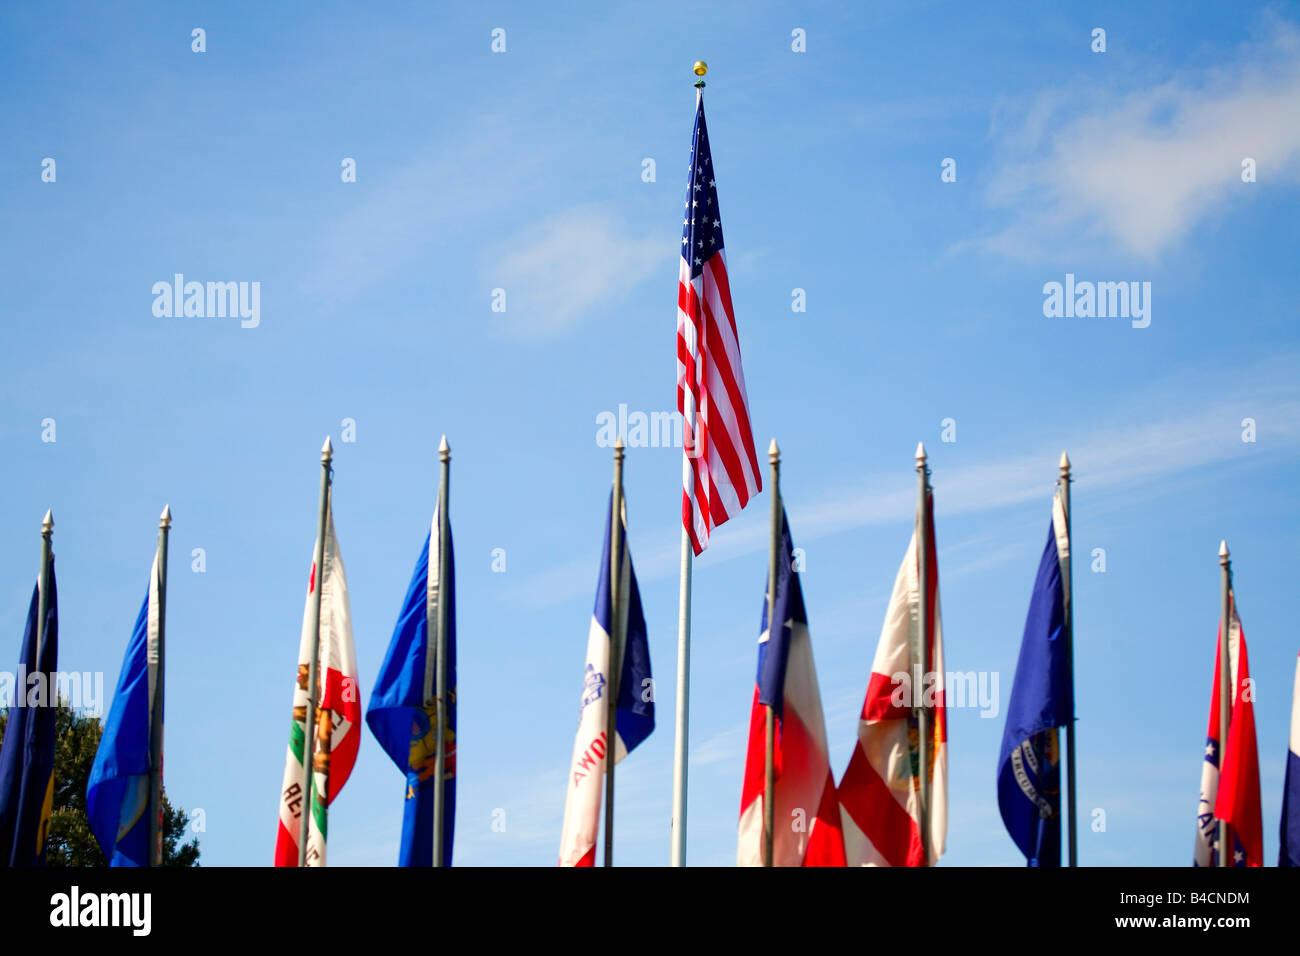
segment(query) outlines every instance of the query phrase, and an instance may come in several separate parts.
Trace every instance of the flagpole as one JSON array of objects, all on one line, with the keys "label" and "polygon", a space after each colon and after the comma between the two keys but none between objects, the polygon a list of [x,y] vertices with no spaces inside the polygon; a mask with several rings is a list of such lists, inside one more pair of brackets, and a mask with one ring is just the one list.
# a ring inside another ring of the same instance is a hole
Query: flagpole
[{"label": "flagpole", "polygon": [[444,865],[445,836],[444,832],[445,810],[448,636],[448,603],[450,590],[449,553],[449,513],[450,449],[444,434],[439,444],[440,478],[438,501],[439,526],[438,533],[438,596],[436,620],[436,683],[435,766],[433,800],[433,853],[431,865],[438,868]]},{"label": "flagpole", "polygon": [[157,659],[155,667],[155,681],[151,703],[149,807],[150,821],[150,866],[161,866],[163,861],[163,754],[166,596],[168,553],[168,540],[172,519],[169,504],[165,506],[160,516],[156,559],[158,570],[158,618]]},{"label": "flagpole", "polygon": [[1065,521],[1068,552],[1064,593],[1065,601],[1066,646],[1067,671],[1069,678],[1071,710],[1069,723],[1066,727],[1068,818],[1068,866],[1077,867],[1076,715],[1074,700],[1074,665],[1073,590],[1072,575],[1073,553],[1071,493],[1071,465],[1067,455],[1063,450],[1059,463],[1061,495]]},{"label": "flagpole", "polygon": [[[1221,609],[1219,651],[1219,746],[1218,763],[1220,785],[1226,762],[1227,750],[1233,694],[1230,651],[1231,593],[1231,562],[1226,540],[1222,540],[1219,551],[1219,562],[1221,569]],[[1219,866],[1226,867],[1233,866],[1234,856],[1231,841],[1231,829],[1227,820],[1219,820]]]},{"label": "flagpole", "polygon": [[[692,562],[693,552],[688,530],[684,522],[682,532],[679,598],[678,641],[672,814],[670,828],[670,865],[674,867],[685,866],[686,847],[689,708],[689,680]],[[697,104],[705,84],[703,77],[708,70],[704,61],[696,61],[692,70],[698,78],[694,84],[697,89]]]},{"label": "flagpole", "polygon": [[929,553],[928,516],[928,473],[927,458],[923,443],[918,443],[915,457],[918,480],[918,499],[916,525],[919,598],[918,603],[918,631],[917,642],[912,649],[913,667],[912,707],[916,722],[918,737],[918,780],[919,826],[922,866],[928,866],[930,861],[929,805],[929,749],[927,713],[924,704],[924,690],[925,670],[928,664],[930,618],[928,597],[931,557]]},{"label": "flagpole", "polygon": [[[768,451],[771,468],[771,517],[767,611],[767,630],[768,634],[767,653],[771,653],[776,625],[774,621],[778,580],[778,564],[780,548],[780,527],[781,501],[779,489],[779,449],[773,437]],[[763,835],[763,866],[768,867],[774,866],[775,774],[775,707],[769,703],[766,707],[765,760]]]},{"label": "flagpole", "polygon": [[308,666],[308,694],[306,703],[302,761],[303,771],[301,792],[304,803],[301,817],[298,866],[306,867],[314,780],[313,771],[314,749],[313,736],[316,731],[319,674],[318,669],[322,599],[324,580],[324,558],[332,472],[332,443],[328,435],[321,449],[321,473],[317,537],[314,560],[314,592],[313,633]]},{"label": "flagpole", "polygon": [[38,576],[39,586],[37,627],[36,636],[36,653],[33,663],[36,669],[40,670],[48,605],[49,572],[52,555],[52,530],[54,526],[51,510],[47,510],[42,522],[42,530],[41,561]]},{"label": "flagpole", "polygon": [[605,821],[604,866],[613,866],[615,770],[617,731],[616,722],[621,666],[621,625],[623,609],[621,600],[622,566],[622,509],[624,444],[620,434],[614,446],[614,474],[611,504],[610,561],[608,574],[610,626],[609,630],[608,671],[606,684],[605,781]]}]

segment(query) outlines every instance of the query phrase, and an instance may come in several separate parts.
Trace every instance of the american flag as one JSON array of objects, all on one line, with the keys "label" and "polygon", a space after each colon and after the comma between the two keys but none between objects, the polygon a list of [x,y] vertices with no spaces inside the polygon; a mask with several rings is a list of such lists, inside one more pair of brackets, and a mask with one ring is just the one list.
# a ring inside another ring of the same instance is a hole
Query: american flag
[{"label": "american flag", "polygon": [[684,418],[683,522],[696,556],[707,547],[710,530],[738,512],[763,488],[751,428],[738,337],[730,294],[718,200],[701,94],[697,99],[688,191],[685,205],[679,281],[677,337],[678,409]]}]

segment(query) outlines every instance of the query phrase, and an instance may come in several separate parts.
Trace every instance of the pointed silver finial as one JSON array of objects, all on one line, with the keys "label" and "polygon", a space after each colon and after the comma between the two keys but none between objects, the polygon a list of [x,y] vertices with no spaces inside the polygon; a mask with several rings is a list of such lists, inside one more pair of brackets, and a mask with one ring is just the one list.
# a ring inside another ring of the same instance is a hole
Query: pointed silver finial
[{"label": "pointed silver finial", "polygon": [[774,464],[779,462],[780,452],[775,438],[773,437],[770,442],[768,452],[770,462]]},{"label": "pointed silver finial", "polygon": [[927,456],[923,442],[918,442],[917,449],[916,448],[915,458],[918,463],[923,463],[927,460]]},{"label": "pointed silver finial", "polygon": [[48,535],[54,526],[54,521],[52,515],[52,509],[48,509],[42,521],[42,535]]},{"label": "pointed silver finial", "polygon": [[172,517],[169,504],[166,504],[160,516],[160,522],[159,527],[162,529],[169,529],[172,521]]},{"label": "pointed silver finial", "polygon": [[1069,472],[1071,465],[1067,454],[1064,450],[1060,456],[1059,467],[1063,472]]},{"label": "pointed silver finial", "polygon": [[439,450],[439,454],[440,462],[449,462],[451,457],[449,445],[445,434],[443,434],[440,441]]},{"label": "pointed silver finial", "polygon": [[1229,556],[1229,550],[1225,540],[1221,540],[1221,542],[1218,554],[1221,559],[1226,560]]},{"label": "pointed silver finial", "polygon": [[333,451],[331,438],[327,435],[321,449],[322,461],[329,461],[332,457]]},{"label": "pointed silver finial", "polygon": [[625,444],[621,435],[618,435],[614,445],[614,457],[616,461],[621,461],[625,456]]}]

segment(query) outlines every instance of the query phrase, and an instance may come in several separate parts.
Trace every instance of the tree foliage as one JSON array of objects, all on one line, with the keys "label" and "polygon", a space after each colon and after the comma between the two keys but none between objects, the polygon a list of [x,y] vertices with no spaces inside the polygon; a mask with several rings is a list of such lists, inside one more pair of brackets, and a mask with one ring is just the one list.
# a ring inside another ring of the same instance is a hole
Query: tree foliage
[{"label": "tree foliage", "polygon": [[[53,807],[48,837],[46,866],[55,867],[106,867],[108,862],[90,828],[86,807],[86,789],[103,728],[96,717],[77,713],[62,699],[57,704]],[[188,818],[184,809],[172,805],[163,792],[163,866],[198,866],[199,848],[197,837],[185,843]],[[3,740],[8,714],[0,711],[0,741]]]}]

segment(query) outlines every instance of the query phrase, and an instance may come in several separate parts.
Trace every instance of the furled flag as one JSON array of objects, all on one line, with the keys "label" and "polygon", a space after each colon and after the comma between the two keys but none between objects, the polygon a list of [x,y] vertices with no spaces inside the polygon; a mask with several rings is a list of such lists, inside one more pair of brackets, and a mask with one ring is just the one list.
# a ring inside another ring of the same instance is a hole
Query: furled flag
[{"label": "furled flag", "polygon": [[1280,838],[1279,866],[1300,867],[1300,661],[1298,659],[1294,691],[1289,745],[1285,775]]},{"label": "furled flag", "polygon": [[[328,808],[346,782],[356,760],[361,732],[361,708],[345,571],[334,530],[331,503],[327,519],[322,574],[313,561],[305,610],[293,703],[293,717],[280,802],[275,866],[298,866],[301,814],[306,803],[303,792],[303,752],[312,754],[309,833],[305,865],[325,866]],[[309,722],[307,711],[315,602],[315,587],[321,586],[318,668],[319,705]]]},{"label": "furled flag", "polygon": [[1235,601],[1235,593],[1229,589],[1230,620],[1229,633],[1230,683],[1233,697],[1230,713],[1226,760],[1220,768],[1219,711],[1220,651],[1216,641],[1215,671],[1198,809],[1198,821],[1194,851],[1194,866],[1219,866],[1219,821],[1228,821],[1232,843],[1232,866],[1262,866],[1263,848],[1258,757],[1253,713],[1254,685],[1250,678],[1246,643]]},{"label": "furled flag", "polygon": [[792,538],[783,510],[774,618],[782,624],[773,637],[767,621],[768,605],[766,592],[762,610],[756,683],[752,704],[746,765],[742,789],[737,865],[762,866],[764,851],[764,802],[766,767],[766,707],[775,708],[774,760],[775,764],[773,866],[845,866],[845,852],[835,784],[829,761],[829,752],[807,618],[799,578],[794,566]]},{"label": "furled flag", "polygon": [[151,860],[149,807],[151,731],[154,706],[163,706],[162,694],[157,695],[161,612],[160,601],[161,580],[158,558],[155,554],[147,591],[129,642],[113,700],[90,775],[86,798],[90,826],[106,857],[112,866],[149,866]]},{"label": "furled flag", "polygon": [[0,865],[15,867],[44,866],[46,841],[52,811],[56,705],[52,696],[57,668],[58,634],[57,595],[53,556],[49,565],[49,593],[43,639],[37,660],[37,622],[39,617],[40,581],[31,599],[19,660],[18,675],[0,749]]},{"label": "furled flag", "polygon": [[[405,777],[404,814],[399,866],[431,866],[433,857],[434,781],[436,770],[437,617],[439,594],[439,515],[435,509],[432,525],[417,562],[390,644],[373,689],[366,717],[369,728]],[[450,535],[447,542],[449,587],[447,597],[447,727],[443,735],[445,749],[443,866],[452,865],[456,782],[456,645],[454,560]]]},{"label": "furled flag", "polygon": [[1065,609],[1070,549],[1063,505],[1059,492],[1053,503],[1052,518],[1033,589],[1008,708],[998,768],[998,802],[1004,825],[1030,866],[1059,867],[1061,842],[1060,757],[1058,727],[1069,725],[1072,719],[1072,684],[1069,669]]},{"label": "furled flag", "polygon": [[[567,792],[559,858],[560,866],[594,866],[607,749],[608,686],[611,616],[610,571],[611,556],[612,506],[606,508],[606,529],[594,608],[590,626],[581,700],[580,720],[574,746]],[[654,725],[653,691],[646,626],[626,532],[626,507],[624,501],[619,607],[624,640],[615,721],[614,762],[618,763],[652,732]]]},{"label": "furled flag", "polygon": [[910,702],[914,692],[928,712],[931,735],[928,749],[929,815],[928,864],[936,863],[946,846],[947,746],[943,648],[933,516],[933,496],[928,497],[925,530],[931,563],[926,599],[931,623],[922,689],[911,688],[911,638],[921,601],[916,533],[912,537],[895,582],[875,656],[859,724],[858,741],[839,788],[847,865],[923,866],[920,824],[918,731]]},{"label": "furled flag", "polygon": [[740,350],[727,273],[718,201],[701,92],[697,104],[688,189],[683,220],[677,315],[677,397],[684,424],[683,494],[682,515],[695,555],[707,548],[710,530],[740,511],[763,487],[750,423]]}]

